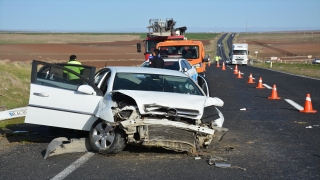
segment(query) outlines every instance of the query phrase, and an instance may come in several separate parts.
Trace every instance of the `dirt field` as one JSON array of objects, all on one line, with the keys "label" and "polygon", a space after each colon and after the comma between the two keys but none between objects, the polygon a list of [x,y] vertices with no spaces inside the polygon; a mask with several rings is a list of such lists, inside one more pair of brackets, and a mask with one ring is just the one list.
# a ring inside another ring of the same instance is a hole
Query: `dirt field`
[{"label": "dirt field", "polygon": [[[91,65],[100,68],[106,65],[111,66],[133,66],[140,65],[144,60],[144,54],[136,52],[136,43],[141,42],[140,36],[124,35],[90,35],[70,34],[66,35],[62,34],[39,35],[21,34],[0,34],[0,60],[11,61],[21,61],[30,62],[35,59],[50,62],[67,62],[70,54],[76,54],[79,60],[85,65]],[[308,60],[307,56],[312,55],[312,59],[316,57],[320,57],[320,33],[299,34],[287,33],[267,34],[263,33],[249,34],[241,34],[237,35],[235,42],[244,43],[248,43],[251,59],[256,57],[255,51],[259,51],[257,55],[258,59],[268,59],[272,56],[280,57],[283,60]],[[210,51],[206,48],[207,52],[213,51],[216,45],[210,44],[210,40],[202,40],[205,46],[210,47]]]},{"label": "dirt field", "polygon": [[[70,55],[72,54],[76,54],[79,60],[85,65],[91,65],[100,68],[106,65],[111,66],[132,66],[139,65],[144,61],[144,57],[143,53],[137,53],[136,48],[136,44],[143,41],[137,36],[128,36],[129,41],[124,37],[116,35],[112,38],[108,38],[105,40],[111,42],[91,42],[83,37],[77,38],[74,36],[69,36],[71,42],[78,42],[76,43],[67,43],[69,40],[63,40],[63,37],[58,37],[50,35],[50,37],[40,37],[47,43],[36,44],[38,43],[21,44],[23,40],[20,36],[16,37],[12,36],[10,39],[0,35],[0,40],[4,41],[5,40],[16,41],[21,42],[18,44],[0,44],[0,60],[15,61],[23,61],[30,62],[33,60],[40,60],[50,62],[67,62]],[[33,35],[25,36],[27,42],[37,42],[37,36]],[[202,40],[205,46],[210,44],[209,40]],[[95,38],[90,41],[101,41],[103,40]],[[96,37],[94,36],[86,36],[86,38]],[[64,42],[62,43],[50,43],[52,42]],[[103,36],[99,38],[107,38]]]},{"label": "dirt field", "polygon": [[251,57],[255,59],[256,57],[255,51],[258,51],[257,58],[265,60],[266,59],[270,59],[270,57],[278,57],[282,60],[294,60],[298,61],[301,60],[303,61],[308,59],[307,55],[312,55],[312,58],[308,60],[314,59],[316,57],[320,58],[320,32],[309,33],[303,34],[305,33],[299,33],[275,33],[271,34],[267,33],[243,34],[239,34],[236,38],[235,42],[240,43],[249,43],[249,49]]}]

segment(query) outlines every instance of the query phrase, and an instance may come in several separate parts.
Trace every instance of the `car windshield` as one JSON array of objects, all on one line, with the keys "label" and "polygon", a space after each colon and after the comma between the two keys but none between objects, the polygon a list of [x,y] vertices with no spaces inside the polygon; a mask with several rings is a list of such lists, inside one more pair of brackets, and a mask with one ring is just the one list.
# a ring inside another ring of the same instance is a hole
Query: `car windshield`
[{"label": "car windshield", "polygon": [[245,50],[234,50],[233,53],[235,55],[247,55],[247,51]]},{"label": "car windshield", "polygon": [[201,91],[195,83],[190,78],[186,77],[173,76],[160,74],[153,74],[133,73],[117,73],[114,82],[113,86],[113,90],[128,90],[151,91],[164,92],[177,93],[197,95],[203,95]]},{"label": "car windshield", "polygon": [[161,46],[160,49],[160,55],[164,57],[169,56],[167,57],[177,56],[182,57],[188,59],[195,59],[199,57],[199,46]]}]

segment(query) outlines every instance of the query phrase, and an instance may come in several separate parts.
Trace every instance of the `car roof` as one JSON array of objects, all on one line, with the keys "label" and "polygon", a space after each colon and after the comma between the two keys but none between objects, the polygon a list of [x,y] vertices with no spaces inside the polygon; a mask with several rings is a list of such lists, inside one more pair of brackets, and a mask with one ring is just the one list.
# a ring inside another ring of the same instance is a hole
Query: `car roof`
[{"label": "car roof", "polygon": [[[162,59],[166,62],[171,61],[177,61],[184,60],[189,61],[183,58],[164,58]],[[144,61],[147,62],[149,62],[149,60]]]},{"label": "car roof", "polygon": [[187,59],[179,58],[164,58],[162,59],[166,62],[167,61],[176,61],[185,60]]},{"label": "car roof", "polygon": [[166,69],[156,68],[137,67],[123,66],[107,66],[109,67],[104,67],[116,71],[118,74],[118,72],[122,72],[139,73],[156,74],[161,74],[174,76],[189,77],[179,71],[174,71]]}]

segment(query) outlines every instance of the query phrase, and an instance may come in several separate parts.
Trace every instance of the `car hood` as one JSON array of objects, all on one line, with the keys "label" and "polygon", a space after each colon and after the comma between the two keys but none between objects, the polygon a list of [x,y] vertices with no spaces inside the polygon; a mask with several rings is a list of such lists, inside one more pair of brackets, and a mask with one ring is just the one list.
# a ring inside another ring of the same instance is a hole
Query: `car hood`
[{"label": "car hood", "polygon": [[146,91],[124,90],[116,90],[111,93],[121,93],[131,97],[136,101],[138,107],[141,114],[154,114],[170,116],[177,116],[190,118],[195,119],[201,119],[206,102],[209,97],[203,96],[184,94],[174,93]]}]

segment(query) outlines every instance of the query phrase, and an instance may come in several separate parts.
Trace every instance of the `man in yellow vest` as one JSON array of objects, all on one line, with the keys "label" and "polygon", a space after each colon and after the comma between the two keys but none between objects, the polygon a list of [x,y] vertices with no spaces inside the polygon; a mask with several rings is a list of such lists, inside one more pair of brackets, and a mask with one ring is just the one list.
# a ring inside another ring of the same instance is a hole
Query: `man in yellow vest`
[{"label": "man in yellow vest", "polygon": [[[64,71],[64,78],[65,78],[77,84],[81,85],[82,83],[81,79],[77,76],[74,74],[67,71]],[[66,66],[64,67],[74,71],[79,74],[82,75],[84,70],[84,68],[79,66]],[[77,58],[76,55],[71,55],[70,58],[69,62],[66,64],[78,65],[82,65],[81,62],[77,61],[76,58]]]},{"label": "man in yellow vest", "polygon": [[215,58],[216,64],[218,64],[219,59],[220,61],[220,56],[216,55]]}]

